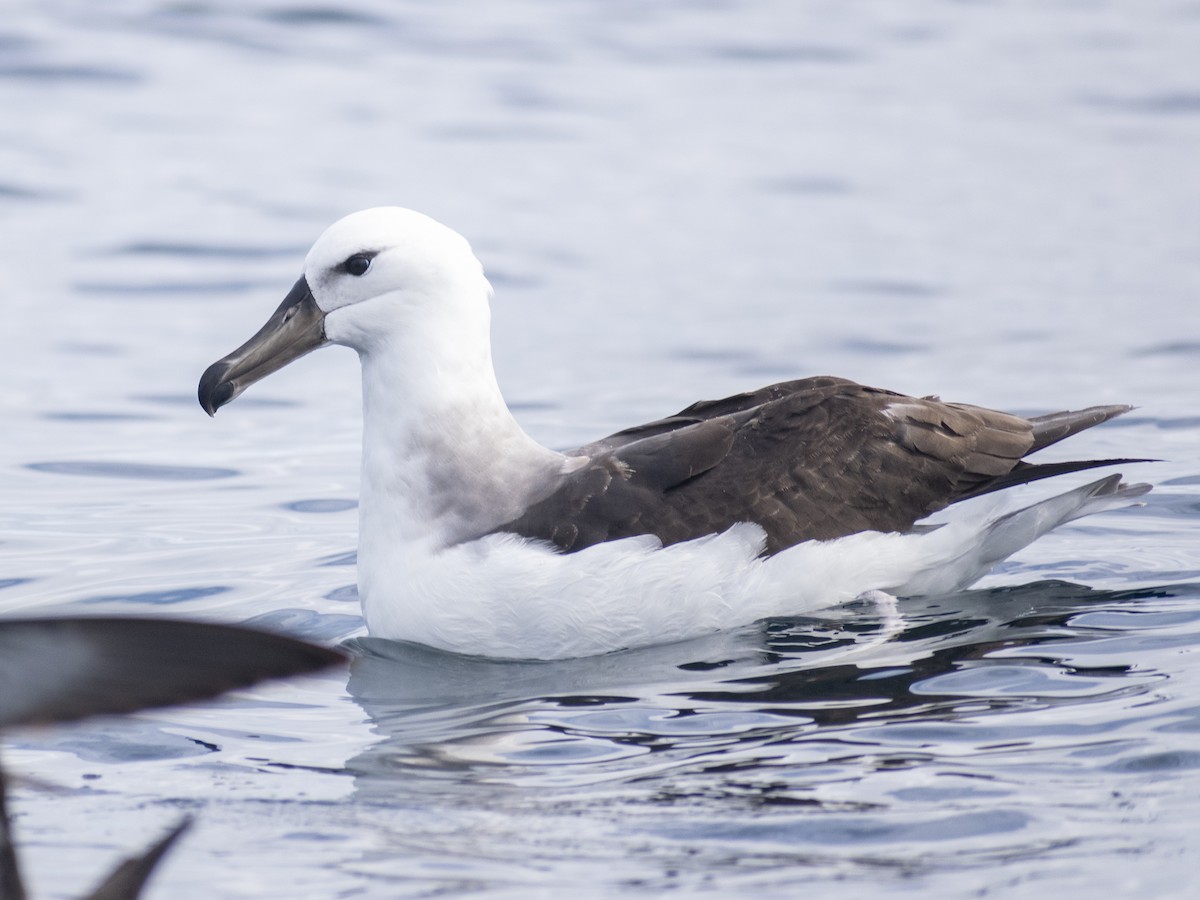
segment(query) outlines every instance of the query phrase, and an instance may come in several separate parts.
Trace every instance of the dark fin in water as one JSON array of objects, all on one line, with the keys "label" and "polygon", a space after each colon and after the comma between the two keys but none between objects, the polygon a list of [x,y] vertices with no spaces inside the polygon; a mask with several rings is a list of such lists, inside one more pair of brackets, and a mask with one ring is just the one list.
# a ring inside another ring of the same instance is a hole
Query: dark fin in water
[{"label": "dark fin in water", "polygon": [[157,865],[176,841],[191,825],[193,820],[191,816],[186,816],[163,837],[154,843],[143,853],[125,860],[88,896],[88,900],[136,900]]}]

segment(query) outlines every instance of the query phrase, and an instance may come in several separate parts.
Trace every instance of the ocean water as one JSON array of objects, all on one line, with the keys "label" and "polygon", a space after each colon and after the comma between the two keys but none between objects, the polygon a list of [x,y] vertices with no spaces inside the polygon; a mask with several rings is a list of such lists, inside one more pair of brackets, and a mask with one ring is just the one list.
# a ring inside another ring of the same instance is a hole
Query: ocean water
[{"label": "ocean water", "polygon": [[[161,869],[152,897],[745,895],[791,897],[814,890],[852,897],[1195,896],[1200,786],[1200,8],[1196,2],[670,2],[344,3],[9,0],[0,28],[0,412],[0,614],[154,613],[251,623],[354,649],[352,670],[237,693],[221,703],[4,737],[5,763],[26,778],[12,799],[36,896],[66,897],[190,810],[199,821]],[[495,353],[501,382],[522,423],[545,444],[564,448],[709,398],[804,374],[823,374],[1026,413],[1125,401],[1138,410],[1072,440],[1061,455],[1160,459],[1123,470],[1156,486],[1143,507],[1077,521],[1006,562],[974,591],[840,618],[772,621],[696,642],[553,664],[499,663],[364,638],[354,586],[359,400],[356,360],[339,348],[298,361],[208,420],[193,396],[200,372],[258,328],[295,279],[309,243],[338,215],[390,202],[430,212],[470,238],[495,285]]]}]

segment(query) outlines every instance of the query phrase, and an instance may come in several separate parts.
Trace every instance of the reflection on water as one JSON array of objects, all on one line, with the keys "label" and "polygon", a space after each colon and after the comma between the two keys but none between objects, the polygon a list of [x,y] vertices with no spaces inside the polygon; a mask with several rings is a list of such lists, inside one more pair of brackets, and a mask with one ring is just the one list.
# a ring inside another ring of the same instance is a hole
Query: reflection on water
[{"label": "reflection on water", "polygon": [[[422,771],[469,762],[510,766],[509,770],[486,770],[486,779],[531,776],[525,766],[587,760],[592,751],[565,746],[600,742],[657,753],[677,751],[701,735],[705,756],[721,745],[748,751],[754,746],[804,740],[818,732],[825,741],[833,728],[881,728],[934,718],[942,722],[1036,704],[1046,706],[1142,692],[1161,678],[1126,665],[1066,663],[1059,655],[1099,653],[1104,639],[1129,628],[1175,627],[1200,621],[1200,614],[1157,614],[1150,623],[1133,618],[1148,614],[1121,610],[1141,600],[1194,596],[1200,584],[1133,591],[1099,591],[1062,582],[969,592],[928,602],[904,601],[902,629],[880,640],[881,623],[869,617],[832,624],[811,620],[775,621],[697,641],[576,660],[531,663],[458,656],[421,646],[361,637],[348,644],[356,654],[348,689],[386,739],[353,762],[367,784],[382,776],[407,777],[409,765]],[[540,761],[531,744],[553,744]],[[1010,619],[1013,609],[1029,609],[1028,615]]]},{"label": "reflection on water", "polygon": [[238,474],[236,470],[216,468],[190,467],[95,461],[70,461],[66,462],[41,462],[28,464],[28,468],[35,471],[59,474],[156,480],[205,480],[231,477]]},{"label": "reflection on water", "polygon": [[[503,812],[509,824],[471,829],[472,856],[516,859],[533,852],[594,864],[647,854],[645,841],[654,841],[656,857],[700,860],[725,877],[737,877],[748,858],[769,872],[776,887],[812,877],[811,868],[892,866],[914,872],[1029,857],[1082,844],[1095,850],[1135,849],[1139,842],[1116,827],[1090,828],[1065,838],[1061,814],[1072,820],[1091,803],[1086,792],[1107,773],[1180,767],[1187,761],[1145,754],[1140,729],[1164,715],[1146,697],[1163,683],[1164,673],[1109,657],[1106,641],[1139,641],[1162,648],[1196,641],[1200,612],[1185,607],[1200,594],[1200,584],[1107,592],[1058,581],[901,603],[902,627],[892,631],[867,612],[835,624],[813,620],[778,621],[694,642],[572,661],[525,663],[469,658],[372,638],[355,639],[349,693],[366,712],[379,740],[348,762],[359,805],[452,807],[460,818]],[[524,832],[531,823],[581,816],[585,809],[590,819],[585,844],[573,828],[556,834]],[[1089,726],[1062,714],[1071,706],[1106,703],[1110,713]],[[410,867],[379,857],[373,871],[399,875]],[[1040,798],[1034,808],[1022,797],[1032,791]]]}]

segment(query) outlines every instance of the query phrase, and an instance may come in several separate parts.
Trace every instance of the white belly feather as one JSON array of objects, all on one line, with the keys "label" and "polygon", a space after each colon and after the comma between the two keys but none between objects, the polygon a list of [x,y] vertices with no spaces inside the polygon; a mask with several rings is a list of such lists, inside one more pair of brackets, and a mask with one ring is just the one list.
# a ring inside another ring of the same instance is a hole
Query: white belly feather
[{"label": "white belly feather", "polygon": [[435,551],[374,543],[369,523],[364,521],[359,558],[359,585],[369,630],[374,636],[417,642],[460,653],[507,658],[567,658],[692,638],[774,616],[803,615],[833,607],[875,588],[904,596],[949,592],[972,583],[996,563],[1061,523],[1097,511],[1127,505],[1144,490],[1120,486],[1114,475],[1004,515],[999,501],[969,510],[932,530],[906,534],[865,532],[830,541],[804,543],[767,558],[759,557],[766,537],[760,527],[741,523],[723,533],[664,547],[652,536],[612,541],[566,555],[541,543],[502,533]]}]

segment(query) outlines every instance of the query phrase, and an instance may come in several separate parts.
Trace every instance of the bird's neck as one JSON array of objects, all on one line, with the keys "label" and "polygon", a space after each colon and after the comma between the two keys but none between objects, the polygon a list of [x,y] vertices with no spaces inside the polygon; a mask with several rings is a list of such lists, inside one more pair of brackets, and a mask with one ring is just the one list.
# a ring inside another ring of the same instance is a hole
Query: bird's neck
[{"label": "bird's neck", "polygon": [[520,427],[503,400],[492,365],[487,316],[480,321],[454,322],[454,327],[405,329],[400,335],[360,351],[363,376],[364,435],[360,519],[360,565],[362,554],[398,552],[405,546],[431,551],[477,537],[516,517],[524,507],[556,486],[564,472],[565,457],[535,443]]}]

